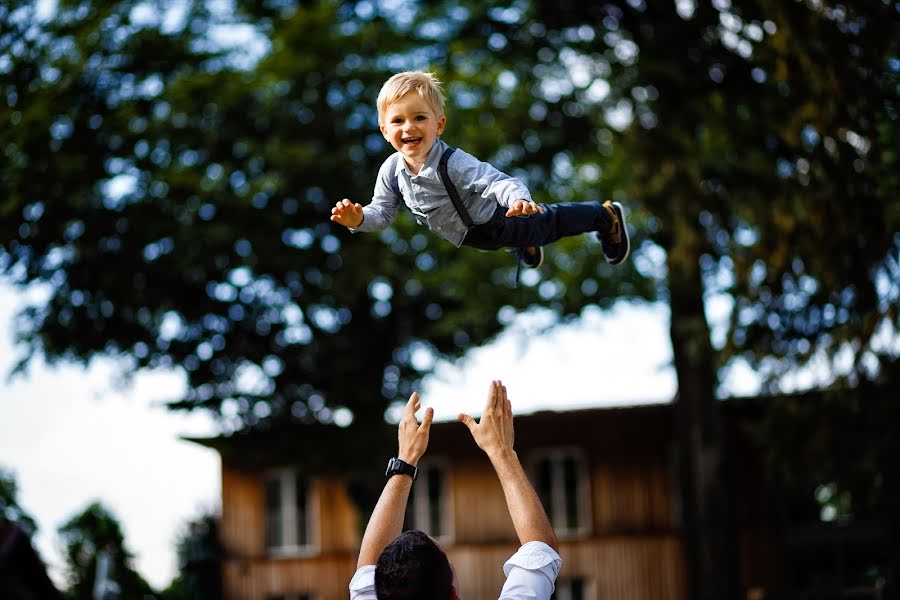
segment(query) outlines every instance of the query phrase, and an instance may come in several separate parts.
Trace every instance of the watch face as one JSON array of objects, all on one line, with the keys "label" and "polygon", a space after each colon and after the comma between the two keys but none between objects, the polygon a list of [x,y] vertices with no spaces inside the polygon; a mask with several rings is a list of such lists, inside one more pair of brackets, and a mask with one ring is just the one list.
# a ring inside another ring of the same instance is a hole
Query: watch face
[{"label": "watch face", "polygon": [[396,474],[404,474],[409,475],[415,479],[417,472],[417,468],[410,465],[395,457],[389,460],[385,475],[389,477]]}]

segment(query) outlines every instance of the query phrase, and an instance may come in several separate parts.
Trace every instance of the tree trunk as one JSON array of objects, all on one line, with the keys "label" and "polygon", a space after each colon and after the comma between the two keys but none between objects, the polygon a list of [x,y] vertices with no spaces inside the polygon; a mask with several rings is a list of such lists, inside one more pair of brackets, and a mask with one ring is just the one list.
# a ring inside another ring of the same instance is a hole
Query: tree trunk
[{"label": "tree trunk", "polygon": [[700,261],[702,242],[696,219],[683,213],[673,215],[672,242],[667,257],[671,313],[670,333],[678,384],[675,412],[679,498],[687,567],[688,597],[701,600],[717,600],[740,597],[740,589],[735,522],[736,500],[727,458],[728,451],[719,403],[715,398],[716,374],[716,356],[711,344],[709,326],[705,316]]}]

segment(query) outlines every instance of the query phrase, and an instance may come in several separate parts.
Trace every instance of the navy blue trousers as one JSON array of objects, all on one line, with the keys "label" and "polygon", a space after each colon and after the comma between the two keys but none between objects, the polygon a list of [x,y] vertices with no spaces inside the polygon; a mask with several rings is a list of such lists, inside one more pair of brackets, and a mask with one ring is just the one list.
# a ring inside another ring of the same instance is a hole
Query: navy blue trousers
[{"label": "navy blue trousers", "polygon": [[609,214],[599,201],[573,203],[541,204],[545,212],[534,214],[527,218],[505,216],[507,209],[499,205],[490,220],[485,223],[476,225],[470,228],[462,244],[484,250],[495,250],[506,247],[511,248],[522,248],[530,246],[542,246],[553,242],[563,237],[578,235],[583,233],[597,231],[604,233],[609,229],[611,220]]}]

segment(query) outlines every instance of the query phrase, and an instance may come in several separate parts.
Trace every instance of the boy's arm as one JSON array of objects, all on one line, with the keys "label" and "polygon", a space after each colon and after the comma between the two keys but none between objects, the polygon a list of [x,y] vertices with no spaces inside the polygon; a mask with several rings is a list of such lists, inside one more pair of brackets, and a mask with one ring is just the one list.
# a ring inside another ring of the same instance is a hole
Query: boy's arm
[{"label": "boy's arm", "polygon": [[396,218],[402,199],[395,190],[391,182],[396,165],[393,155],[383,163],[376,179],[372,201],[366,206],[361,206],[362,216],[362,221],[354,227],[348,227],[355,232],[380,231],[388,227]]},{"label": "boy's arm", "polygon": [[451,177],[459,189],[465,189],[471,191],[508,209],[512,208],[517,199],[529,204],[533,202],[530,192],[523,182],[518,179],[500,171],[488,163],[479,160],[473,156],[463,151],[457,150],[450,158],[449,167],[453,167],[450,171]]},{"label": "boy's arm", "polygon": [[546,513],[513,448],[514,438],[513,417],[505,386],[499,381],[493,381],[489,391],[487,403],[479,423],[467,414],[460,414],[458,419],[468,427],[477,445],[488,455],[500,481],[506,500],[509,512],[521,545],[534,541],[543,542],[558,552],[558,541]]},{"label": "boy's arm", "polygon": [[[357,568],[367,565],[374,565],[385,548],[395,538],[401,534],[406,507],[413,480],[409,475],[394,475],[387,482],[367,525],[361,545]],[[427,447],[433,415],[433,408],[427,408],[420,426],[415,415],[420,406],[418,393],[414,392],[408,402],[398,428],[399,449],[397,457],[410,465],[416,466]]]}]

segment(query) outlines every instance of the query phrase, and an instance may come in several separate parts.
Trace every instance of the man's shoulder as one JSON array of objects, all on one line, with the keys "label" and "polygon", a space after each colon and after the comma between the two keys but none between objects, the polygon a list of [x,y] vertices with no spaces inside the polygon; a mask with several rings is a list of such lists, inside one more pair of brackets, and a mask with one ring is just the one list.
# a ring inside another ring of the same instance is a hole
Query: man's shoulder
[{"label": "man's shoulder", "polygon": [[374,581],[375,573],[375,565],[364,565],[357,570],[351,580],[349,586],[350,596],[351,600],[375,600],[375,585]]}]

